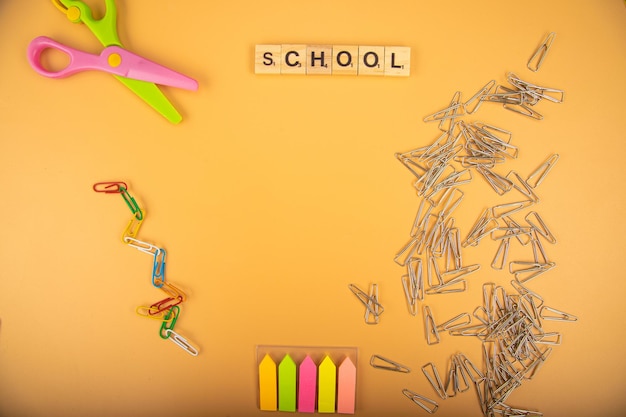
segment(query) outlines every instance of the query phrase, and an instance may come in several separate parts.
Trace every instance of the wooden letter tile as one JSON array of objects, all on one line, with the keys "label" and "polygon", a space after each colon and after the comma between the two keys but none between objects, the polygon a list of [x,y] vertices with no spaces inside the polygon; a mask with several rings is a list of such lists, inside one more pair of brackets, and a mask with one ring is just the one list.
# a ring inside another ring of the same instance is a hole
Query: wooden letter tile
[{"label": "wooden letter tile", "polygon": [[281,68],[281,45],[256,45],[255,50],[255,74],[280,74]]},{"label": "wooden letter tile", "polygon": [[359,46],[333,45],[332,68],[332,75],[358,75]]},{"label": "wooden letter tile", "polygon": [[282,50],[281,55],[281,74],[306,74],[307,62],[307,58],[306,54],[307,50],[307,45],[299,45],[283,44],[281,47]]},{"label": "wooden letter tile", "polygon": [[309,45],[307,48],[307,75],[313,75],[317,74],[324,75],[330,75],[332,72],[332,46],[324,45]]},{"label": "wooden letter tile", "polygon": [[385,47],[381,46],[359,46],[359,60],[358,75],[384,75],[385,63]]},{"label": "wooden letter tile", "polygon": [[387,46],[385,49],[385,65],[384,76],[410,76],[410,59],[411,47]]}]

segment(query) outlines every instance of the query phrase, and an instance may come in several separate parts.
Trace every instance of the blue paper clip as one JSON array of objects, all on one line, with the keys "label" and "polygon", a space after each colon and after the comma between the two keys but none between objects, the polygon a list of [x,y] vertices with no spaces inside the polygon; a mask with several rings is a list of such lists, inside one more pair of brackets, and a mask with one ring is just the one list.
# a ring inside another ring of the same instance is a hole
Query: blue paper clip
[{"label": "blue paper clip", "polygon": [[154,254],[154,259],[152,275],[152,283],[155,287],[160,288],[162,287],[165,280],[166,253],[165,249],[158,248]]}]

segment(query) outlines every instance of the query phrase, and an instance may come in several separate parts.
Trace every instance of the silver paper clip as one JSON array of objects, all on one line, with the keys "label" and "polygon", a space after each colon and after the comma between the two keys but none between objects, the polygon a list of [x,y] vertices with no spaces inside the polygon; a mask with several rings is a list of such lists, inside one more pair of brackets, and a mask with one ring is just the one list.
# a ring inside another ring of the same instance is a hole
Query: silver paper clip
[{"label": "silver paper clip", "polygon": [[525,200],[521,201],[501,204],[491,207],[493,218],[498,219],[505,216],[509,216],[512,214],[522,210],[534,204],[534,202],[530,200]]},{"label": "silver paper clip", "polygon": [[[453,355],[450,359],[447,379],[445,383],[445,389],[448,397],[454,397],[457,393],[467,391],[469,387],[467,380],[461,370],[462,368],[460,364],[458,363],[457,358]],[[460,373],[465,385],[465,389],[461,389],[459,373]]]},{"label": "silver paper clip", "polygon": [[431,311],[429,307],[425,305],[423,308],[424,321],[425,331],[427,339],[427,344],[432,345],[440,342],[440,339],[437,327]]},{"label": "silver paper clip", "polygon": [[463,102],[453,100],[453,104],[444,109],[438,111],[427,116],[422,120],[425,122],[438,121],[442,121],[447,119],[454,118],[462,116],[465,112],[465,107]]},{"label": "silver paper clip", "polygon": [[[378,289],[378,285],[374,283],[371,285],[370,290],[369,299],[365,313],[364,319],[367,324],[379,324],[379,317],[382,312],[382,307],[378,302],[379,294]],[[369,318],[372,311],[373,320]]]},{"label": "silver paper clip", "polygon": [[502,195],[510,191],[513,187],[513,182],[506,178],[498,174],[492,170],[481,165],[477,165],[476,169],[485,179],[498,195]]},{"label": "silver paper clip", "polygon": [[123,237],[124,242],[128,244],[128,246],[132,247],[140,251],[148,254],[153,255],[160,249],[153,244],[128,236]]},{"label": "silver paper clip", "polygon": [[562,321],[576,321],[579,319],[575,315],[561,311],[551,307],[545,305],[541,307],[540,313],[540,317],[545,320]]},{"label": "silver paper clip", "polygon": [[[437,368],[434,363],[430,362],[421,367],[424,374],[437,394],[443,399],[447,399],[447,395],[444,387],[438,372]],[[427,370],[428,367],[430,367],[432,371],[433,376],[431,376]]]},{"label": "silver paper clip", "polygon": [[562,336],[560,333],[556,332],[551,332],[547,333],[543,333],[539,335],[535,336],[535,343],[539,344],[556,345],[560,345],[562,340]]},{"label": "silver paper clip", "polygon": [[[464,108],[467,114],[471,114],[477,111],[483,101],[483,96],[487,95],[495,85],[495,80],[491,80],[484,86],[475,94],[468,100],[464,104]],[[476,102],[472,108],[470,108],[470,104],[474,102]]]},{"label": "silver paper clip", "polygon": [[195,347],[190,344],[187,340],[177,333],[170,329],[166,329],[166,333],[169,337],[167,338],[180,347],[188,353],[193,356],[197,356],[199,352]]},{"label": "silver paper clip", "polygon": [[[464,392],[470,389],[469,383],[466,377],[467,372],[462,364],[460,359],[458,355],[454,355],[451,359],[451,368],[454,369],[453,387],[455,392]],[[464,388],[461,387],[460,382],[462,378],[464,384]],[[448,385],[450,382],[448,380]]]},{"label": "silver paper clip", "polygon": [[[416,215],[410,235],[411,237],[415,237],[419,232],[419,231],[424,230],[425,224],[426,219],[432,210],[434,206],[431,202],[426,199],[422,199]],[[428,204],[428,206],[425,210],[425,204]]]},{"label": "silver paper clip", "polygon": [[538,213],[534,211],[530,211],[525,217],[525,219],[530,226],[537,232],[537,234],[543,237],[550,243],[554,244],[557,242],[556,239]]},{"label": "silver paper clip", "polygon": [[[529,199],[535,203],[539,203],[539,197],[535,194],[533,190],[521,177],[517,172],[512,170],[505,178],[509,179],[513,183],[513,187]],[[515,181],[510,178],[508,177],[514,177]]]},{"label": "silver paper clip", "polygon": [[532,227],[531,229],[531,233],[528,233],[528,228],[524,228],[519,224],[512,218],[508,216],[504,216],[502,219],[506,225],[511,231],[511,237],[515,237],[519,242],[522,246],[526,246],[532,242]]},{"label": "silver paper clip", "polygon": [[[424,288],[422,266],[422,262],[420,258],[413,258],[408,262],[407,267],[409,274],[405,275],[401,278],[409,311],[411,315],[416,316],[418,312],[417,300],[423,300],[424,296]],[[413,266],[414,262],[416,266]]]},{"label": "silver paper clip", "polygon": [[512,261],[509,265],[509,272],[514,275],[516,280],[520,283],[523,284],[554,268],[557,264],[554,262],[540,263],[534,262],[516,261]]},{"label": "silver paper clip", "polygon": [[539,70],[557,34],[552,31],[546,38],[543,42],[536,50],[527,63],[527,68],[532,71],[535,72]]},{"label": "silver paper clip", "polygon": [[459,362],[460,363],[472,382],[476,383],[478,381],[484,379],[484,375],[470,359],[462,353],[456,355]]},{"label": "silver paper clip", "polygon": [[410,373],[410,368],[406,366],[394,361],[379,355],[372,355],[370,361],[370,365],[375,368],[380,369],[403,373]]},{"label": "silver paper clip", "polygon": [[532,231],[530,236],[534,259],[534,262],[539,263],[549,263],[548,258],[546,254],[540,239],[539,240],[539,235],[538,231],[531,227]]},{"label": "silver paper clip", "polygon": [[497,251],[494,257],[491,265],[493,269],[502,270],[507,261],[510,243],[510,236],[505,238],[501,239],[501,241]]},{"label": "silver paper clip", "polygon": [[423,409],[430,414],[432,414],[438,410],[438,404],[434,401],[426,397],[420,395],[412,391],[407,389],[402,389],[402,393],[408,398]]},{"label": "silver paper clip", "polygon": [[463,279],[459,280],[450,280],[450,281],[440,285],[432,287],[426,290],[426,294],[432,295],[435,294],[444,294],[458,292],[464,292],[467,288],[467,282]]},{"label": "silver paper clip", "polygon": [[553,154],[540,166],[527,177],[526,182],[531,188],[535,188],[541,184],[547,175],[551,170],[559,158],[559,154]]},{"label": "silver paper clip", "polygon": [[445,384],[444,389],[449,399],[456,396],[457,392],[459,392],[458,388],[459,384],[458,380],[457,369],[454,363],[452,362],[449,368]]},{"label": "silver paper clip", "polygon": [[[442,278],[444,278],[445,284],[443,285],[451,285],[461,281],[463,277],[464,277],[477,271],[480,269],[480,264],[473,264],[469,265],[456,269],[447,271],[441,274]],[[449,280],[445,280],[446,277]]]},{"label": "silver paper clip", "polygon": [[[523,285],[519,281],[511,280],[510,283],[513,288],[519,293],[521,297],[531,300],[532,304],[536,307],[540,307],[544,304],[544,299],[537,293],[529,289]],[[535,298],[538,301],[535,304]]]},{"label": "silver paper clip", "polygon": [[438,325],[437,329],[441,331],[445,331],[457,329],[471,324],[471,316],[467,313],[462,313],[445,322]]},{"label": "silver paper clip", "polygon": [[[461,91],[456,91],[450,103],[450,108],[452,109],[450,113],[450,117],[447,119],[442,119],[439,124],[438,128],[444,132],[451,131],[454,127],[455,122],[455,118],[464,114],[465,112],[465,106],[455,107],[460,103],[461,99]],[[461,108],[461,113],[457,114],[457,113]],[[447,129],[445,125],[447,121],[448,123]]]},{"label": "silver paper clip", "polygon": [[376,321],[384,310],[383,306],[378,303],[377,298],[377,284],[376,287],[376,299],[373,299],[371,295],[369,295],[359,288],[354,284],[349,284],[349,288],[352,292],[366,308],[366,323],[368,318],[369,314],[372,314]]},{"label": "silver paper clip", "polygon": [[425,234],[424,230],[420,230],[416,232],[415,236],[411,236],[411,238],[408,242],[394,257],[394,262],[401,266],[405,266],[407,261],[412,258],[415,253],[421,245],[424,239]]},{"label": "silver paper clip", "polygon": [[492,231],[497,229],[499,225],[496,219],[492,215],[492,209],[486,209],[483,213],[478,219],[468,234],[465,240],[461,245],[462,247],[473,246],[477,245],[480,240],[491,233]]},{"label": "silver paper clip", "polygon": [[504,103],[503,108],[534,119],[539,120],[543,120],[543,115],[539,113],[527,105],[525,104],[520,104]]}]

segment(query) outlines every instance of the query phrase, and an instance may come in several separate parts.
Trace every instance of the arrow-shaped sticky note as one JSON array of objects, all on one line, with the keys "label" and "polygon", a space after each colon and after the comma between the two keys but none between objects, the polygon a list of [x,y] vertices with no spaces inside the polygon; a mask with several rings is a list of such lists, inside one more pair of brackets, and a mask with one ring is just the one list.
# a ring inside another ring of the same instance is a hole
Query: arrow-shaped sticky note
[{"label": "arrow-shaped sticky note", "polygon": [[346,357],[339,367],[338,372],[338,386],[337,413],[354,414],[355,410],[356,378],[356,368],[350,358]]},{"label": "arrow-shaped sticky note", "polygon": [[298,412],[313,413],[315,412],[315,407],[317,376],[317,366],[308,354],[299,367],[298,405]]},{"label": "arrow-shaped sticky note", "polygon": [[263,410],[273,411],[277,410],[277,380],[276,365],[268,353],[265,356],[259,365],[259,382],[260,404],[260,409]]},{"label": "arrow-shaped sticky note", "polygon": [[322,361],[319,367],[318,401],[318,413],[335,413],[336,376],[336,367],[331,358],[327,355]]},{"label": "arrow-shaped sticky note", "polygon": [[279,411],[287,411],[296,412],[296,364],[288,353],[280,363],[278,367],[278,407]]}]

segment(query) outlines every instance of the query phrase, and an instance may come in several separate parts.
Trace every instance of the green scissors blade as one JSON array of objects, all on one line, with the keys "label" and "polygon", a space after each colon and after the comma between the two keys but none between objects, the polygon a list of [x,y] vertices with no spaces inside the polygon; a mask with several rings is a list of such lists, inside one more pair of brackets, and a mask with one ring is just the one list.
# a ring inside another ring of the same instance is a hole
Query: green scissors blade
[{"label": "green scissors blade", "polygon": [[182,121],[182,117],[171,103],[162,92],[155,84],[144,81],[132,79],[116,75],[115,77],[144,101],[163,116],[169,121],[174,124],[178,124]]},{"label": "green scissors blade", "polygon": [[[112,45],[123,47],[119,39],[117,31],[117,14],[114,0],[105,0],[106,11],[104,16],[98,20],[94,19],[91,9],[83,1],[77,0],[51,0],[54,5],[60,10],[65,13],[69,20],[75,23],[84,23],[102,44],[105,48]],[[114,76],[121,82],[149,105],[163,116],[169,121],[175,124],[180,123],[182,117],[157,86],[153,83],[128,78],[120,76]]]}]

